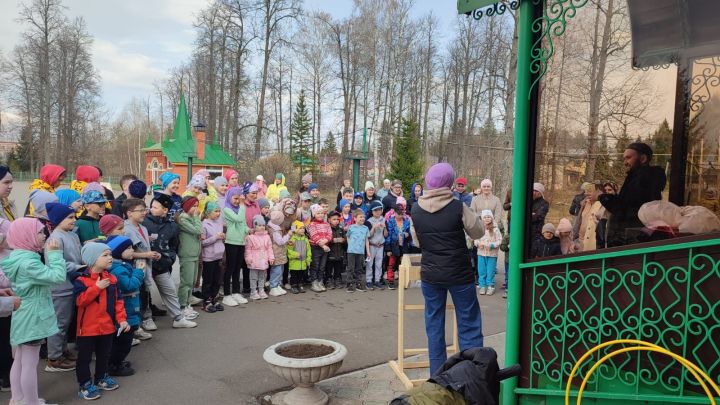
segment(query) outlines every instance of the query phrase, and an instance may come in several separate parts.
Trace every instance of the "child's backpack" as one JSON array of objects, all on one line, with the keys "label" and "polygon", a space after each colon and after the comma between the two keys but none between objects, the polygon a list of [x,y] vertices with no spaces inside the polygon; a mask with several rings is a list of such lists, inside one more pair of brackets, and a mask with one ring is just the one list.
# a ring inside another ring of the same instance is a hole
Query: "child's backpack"
[{"label": "child's backpack", "polygon": [[[393,400],[390,405],[439,404],[498,405],[499,401],[500,382],[505,379],[519,375],[521,366],[516,365],[500,370],[497,361],[497,353],[490,347],[468,349],[454,355],[447,360],[434,376],[422,385]],[[464,401],[460,400],[461,396]]]}]

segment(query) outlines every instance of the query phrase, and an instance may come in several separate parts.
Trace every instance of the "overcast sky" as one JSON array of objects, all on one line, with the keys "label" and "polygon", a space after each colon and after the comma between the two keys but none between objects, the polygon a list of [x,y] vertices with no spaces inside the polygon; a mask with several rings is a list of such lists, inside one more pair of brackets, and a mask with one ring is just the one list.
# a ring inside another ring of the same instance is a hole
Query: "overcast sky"
[{"label": "overcast sky", "polygon": [[[63,4],[67,7],[66,14],[71,17],[82,16],[86,21],[89,33],[94,37],[93,60],[102,80],[104,104],[112,111],[118,112],[133,96],[146,97],[151,94],[153,81],[164,78],[169,69],[188,60],[193,47],[195,36],[192,24],[198,12],[208,4],[210,0],[64,0]],[[0,0],[0,53],[7,55],[18,42],[20,33],[26,28],[16,21],[21,2],[17,0]],[[443,41],[448,39],[456,14],[455,1],[417,0],[412,14],[419,15],[432,11],[439,18]],[[347,16],[351,13],[352,0],[305,0],[304,9],[326,11],[337,17]]]}]

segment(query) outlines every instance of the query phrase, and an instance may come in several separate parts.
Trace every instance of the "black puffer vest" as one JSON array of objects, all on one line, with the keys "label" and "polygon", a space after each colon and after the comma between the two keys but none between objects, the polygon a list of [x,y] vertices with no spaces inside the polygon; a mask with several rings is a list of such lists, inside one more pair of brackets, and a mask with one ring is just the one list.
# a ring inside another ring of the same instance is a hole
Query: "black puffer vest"
[{"label": "black puffer vest", "polygon": [[445,286],[458,285],[474,283],[475,279],[466,242],[463,221],[463,203],[458,200],[454,200],[438,211],[433,213],[427,212],[418,203],[413,206],[411,215],[422,253],[421,268],[421,280],[430,284]]}]

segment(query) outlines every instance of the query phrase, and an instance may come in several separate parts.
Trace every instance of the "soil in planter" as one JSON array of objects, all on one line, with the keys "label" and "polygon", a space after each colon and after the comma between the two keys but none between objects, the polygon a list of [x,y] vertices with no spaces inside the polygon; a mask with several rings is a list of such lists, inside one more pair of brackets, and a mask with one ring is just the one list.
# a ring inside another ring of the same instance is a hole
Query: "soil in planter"
[{"label": "soil in planter", "polygon": [[294,345],[284,346],[276,349],[276,353],[281,356],[289,358],[302,359],[307,359],[325,356],[334,352],[334,348],[326,345],[304,344],[292,344]]}]

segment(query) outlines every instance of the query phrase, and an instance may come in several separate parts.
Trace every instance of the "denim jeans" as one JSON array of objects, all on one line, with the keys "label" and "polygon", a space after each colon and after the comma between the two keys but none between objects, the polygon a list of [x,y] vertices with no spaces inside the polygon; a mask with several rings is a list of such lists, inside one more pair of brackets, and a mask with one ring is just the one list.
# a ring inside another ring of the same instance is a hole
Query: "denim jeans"
[{"label": "denim jeans", "polygon": [[504,275],[504,280],[506,288],[506,290],[509,289],[508,279],[509,267],[508,259],[506,257],[504,265],[505,274]]},{"label": "denim jeans", "polygon": [[494,257],[478,255],[477,257],[478,279],[478,285],[481,287],[494,287],[495,283],[494,278],[495,278],[497,262],[497,257]]},{"label": "denim jeans", "polygon": [[274,288],[279,286],[282,281],[284,269],[285,265],[275,265],[270,268],[270,288]]},{"label": "denim jeans", "polygon": [[460,350],[483,346],[482,323],[480,309],[477,299],[474,283],[451,286],[440,286],[422,282],[421,287],[425,302],[425,309],[424,313],[426,333],[428,342],[430,369],[430,376],[433,376],[447,359],[445,332],[445,325],[447,292],[449,292],[455,307],[458,329],[458,341]]}]

